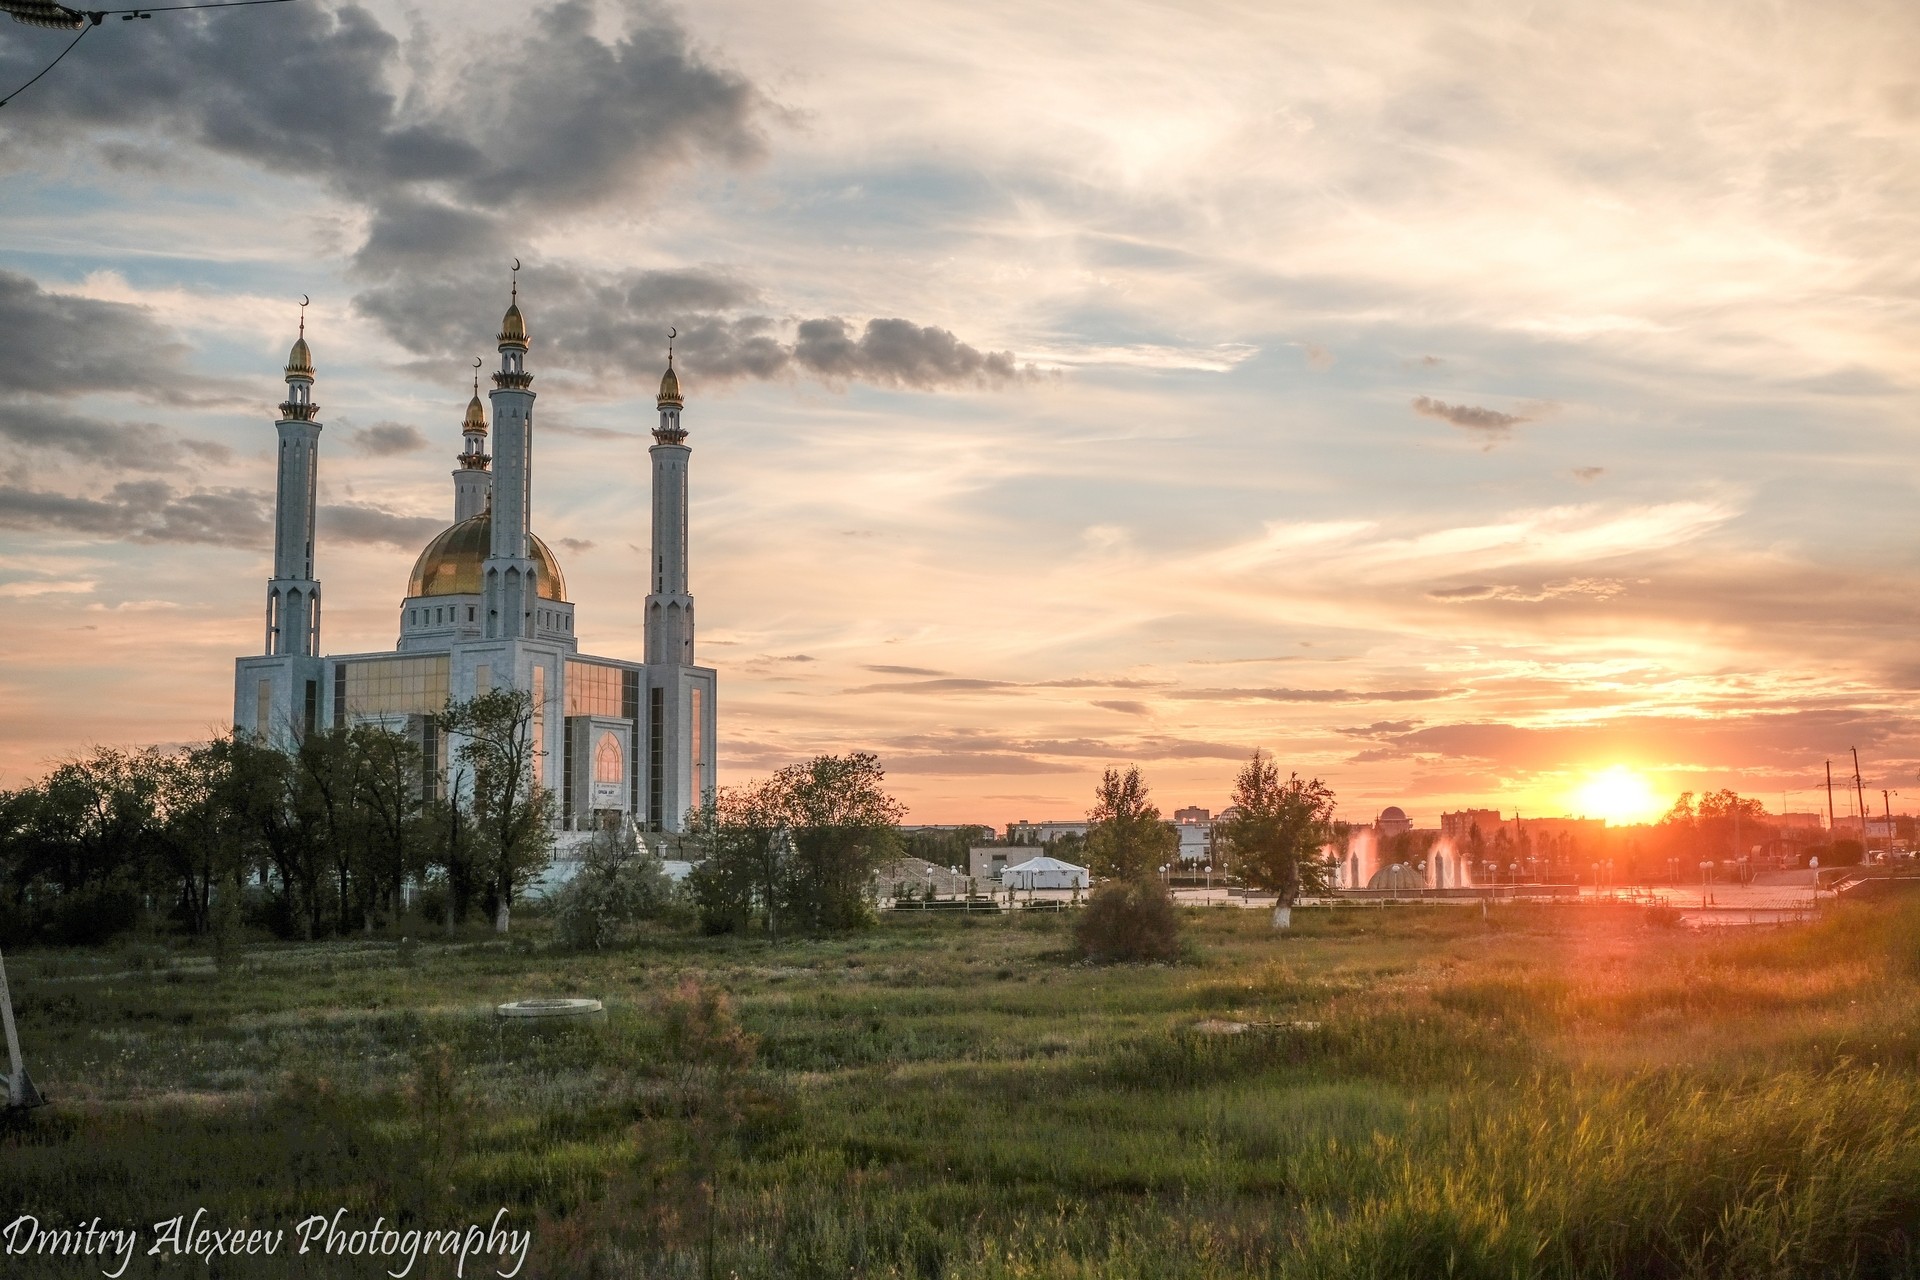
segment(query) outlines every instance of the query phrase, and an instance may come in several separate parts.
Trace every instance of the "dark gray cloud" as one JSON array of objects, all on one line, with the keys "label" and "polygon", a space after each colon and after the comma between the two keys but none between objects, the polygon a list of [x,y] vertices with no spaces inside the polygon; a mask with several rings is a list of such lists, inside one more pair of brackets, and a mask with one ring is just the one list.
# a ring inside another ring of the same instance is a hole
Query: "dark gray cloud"
[{"label": "dark gray cloud", "polygon": [[0,402],[0,437],[14,450],[45,450],[65,454],[101,468],[128,471],[161,471],[179,468],[189,457],[205,461],[226,461],[231,451],[213,442],[181,439],[159,424],[136,422],[110,422],[66,412],[39,400]]},{"label": "dark gray cloud", "polygon": [[[1088,689],[1133,689],[1161,687],[1161,683],[1134,679],[1069,678],[1032,682],[1021,682],[991,679],[946,677],[942,678],[877,683],[846,689],[846,693],[907,693],[912,694],[999,693],[1038,688]],[[938,675],[939,673],[913,668],[870,666],[867,670],[892,674]]]},{"label": "dark gray cloud", "polygon": [[[785,320],[757,310],[766,303],[755,288],[729,273],[709,268],[626,272],[610,277],[554,262],[529,262],[521,274],[520,296],[534,343],[536,365],[586,373],[604,381],[630,379],[635,393],[649,396],[664,364],[669,328],[677,329],[675,362],[689,391],[738,380],[813,377],[834,386],[854,381],[912,390],[964,387],[990,388],[1037,376],[1032,366],[1019,364],[1011,351],[981,351],[947,330],[895,318],[869,320],[859,331],[845,318]],[[455,361],[465,353],[491,349],[494,319],[503,306],[499,270],[421,279],[404,276],[364,289],[355,302],[398,342],[425,361]]]},{"label": "dark gray cloud", "polygon": [[[663,173],[700,155],[738,163],[761,153],[760,96],[744,79],[697,54],[681,27],[660,8],[635,0],[615,5],[625,29],[609,42],[594,33],[598,7],[584,0],[563,0],[522,14],[512,38],[491,41],[433,97],[419,87],[396,93],[408,57],[454,58],[445,47],[408,48],[357,3],[305,3],[262,14],[173,17],[126,38],[112,28],[80,51],[74,73],[47,79],[11,120],[15,146],[69,143],[77,131],[146,130],[280,172],[316,179],[367,207],[372,227],[357,264],[371,273],[501,251],[521,230],[524,215],[582,208],[655,190]],[[0,54],[0,73],[23,80],[44,54],[41,41],[14,40]]]},{"label": "dark gray cloud", "polygon": [[[264,555],[272,549],[271,495],[260,491],[223,487],[179,487],[158,479],[118,483],[97,498],[15,487],[0,487],[0,527],[39,532],[76,534],[143,543],[203,543],[238,547],[257,546]],[[319,535],[325,542],[370,544],[414,550],[446,526],[436,518],[404,516],[367,504],[326,504],[318,510]]]},{"label": "dark gray cloud", "polygon": [[[163,146],[204,148],[272,171],[317,180],[366,211],[367,236],[353,253],[356,305],[409,353],[439,361],[490,349],[511,256],[528,258],[522,281],[542,365],[607,378],[657,376],[668,326],[679,327],[681,366],[698,383],[804,376],[915,389],[997,385],[1021,374],[1010,352],[982,351],[946,330],[904,320],[777,317],[754,286],[719,269],[629,271],[613,276],[527,255],[527,226],[580,210],[644,207],[679,169],[702,159],[738,166],[764,154],[763,120],[778,112],[747,80],[697,51],[671,14],[643,0],[561,0],[525,14],[513,39],[491,42],[467,65],[427,34],[406,45],[359,4],[302,3],[264,15],[178,16],[129,40],[107,32],[75,54],[86,62],[75,74],[49,79],[18,106],[0,156],[99,137],[101,146],[124,148],[127,133],[144,134]],[[444,92],[396,89],[410,60],[456,64]],[[25,79],[42,52],[35,40],[0,48],[0,78]],[[610,40],[594,33],[599,10],[612,9],[625,28]]]},{"label": "dark gray cloud", "polygon": [[1152,711],[1146,704],[1138,701],[1120,700],[1097,700],[1090,705],[1122,714],[1141,716],[1149,715]]},{"label": "dark gray cloud", "polygon": [[583,553],[596,547],[597,543],[593,540],[565,537],[558,539],[558,544],[574,553]]},{"label": "dark gray cloud", "polygon": [[445,528],[447,522],[438,518],[401,515],[373,505],[347,503],[322,505],[317,513],[318,535],[323,541],[389,546],[404,550],[415,550]]},{"label": "dark gray cloud", "polygon": [[1411,401],[1411,406],[1416,413],[1441,420],[1479,435],[1484,441],[1495,442],[1509,435],[1513,427],[1531,421],[1529,417],[1463,404],[1450,404],[1421,394]]},{"label": "dark gray cloud", "polygon": [[106,391],[124,392],[148,399],[172,399],[183,381],[178,371],[187,348],[170,329],[153,319],[145,308],[47,291],[27,276],[0,269],[0,331],[8,335],[9,357],[0,361],[0,394],[63,397]]},{"label": "dark gray cloud", "polygon": [[879,664],[867,665],[862,669],[879,674],[926,677],[942,677],[949,673],[940,670],[917,667]]},{"label": "dark gray cloud", "polygon": [[430,443],[423,433],[411,425],[388,421],[383,421],[349,432],[348,445],[357,452],[367,456],[384,457],[419,451]]},{"label": "dark gray cloud", "polygon": [[103,497],[93,498],[6,486],[0,488],[0,527],[40,532],[77,534],[148,543],[201,543],[232,545],[271,539],[267,498],[255,491],[227,488],[180,490],[157,479],[116,484]]},{"label": "dark gray cloud", "polygon": [[1571,473],[1575,478],[1585,483],[1590,483],[1605,474],[1607,468],[1600,466],[1581,466],[1573,469]]},{"label": "dark gray cloud", "polygon": [[833,317],[801,321],[791,353],[797,366],[830,382],[861,381],[919,389],[965,384],[999,385],[1022,375],[1012,351],[982,352],[958,340],[951,332],[896,319],[870,319],[857,337],[847,320]]},{"label": "dark gray cloud", "polygon": [[1448,691],[1433,689],[1414,689],[1367,691],[1355,691],[1340,689],[1318,690],[1283,688],[1219,688],[1174,691],[1166,695],[1174,699],[1197,701],[1267,701],[1292,703],[1383,702],[1420,701],[1440,699],[1451,696]]}]

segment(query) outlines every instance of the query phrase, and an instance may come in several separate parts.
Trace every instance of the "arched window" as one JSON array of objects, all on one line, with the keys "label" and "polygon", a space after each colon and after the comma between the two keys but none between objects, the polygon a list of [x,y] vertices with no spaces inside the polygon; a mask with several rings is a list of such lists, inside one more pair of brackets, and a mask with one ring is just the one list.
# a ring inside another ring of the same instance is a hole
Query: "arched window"
[{"label": "arched window", "polygon": [[595,749],[595,783],[619,784],[624,778],[624,767],[623,756],[617,736],[613,732],[607,731],[601,734]]}]

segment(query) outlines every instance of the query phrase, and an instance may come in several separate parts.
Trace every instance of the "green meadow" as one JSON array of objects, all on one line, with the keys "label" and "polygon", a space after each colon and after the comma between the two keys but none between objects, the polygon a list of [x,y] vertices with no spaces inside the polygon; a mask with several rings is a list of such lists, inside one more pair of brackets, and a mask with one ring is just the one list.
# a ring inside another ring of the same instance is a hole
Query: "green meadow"
[{"label": "green meadow", "polygon": [[[1920,909],[1868,903],[1799,927],[1692,934],[1621,906],[1348,906],[1298,911],[1292,934],[1270,934],[1263,911],[1189,910],[1187,959],[1177,965],[1099,968],[1071,962],[1064,916],[893,916],[855,937],[768,943],[656,929],[617,951],[582,955],[550,948],[537,920],[515,938],[254,945],[223,958],[151,944],[7,956],[31,1071],[54,1104],[0,1135],[0,1210],[58,1224],[141,1225],[203,1208],[213,1224],[287,1227],[317,1212],[431,1228],[490,1222],[500,1207],[535,1237],[523,1274],[547,1277],[1752,1277],[1920,1275]],[[394,1263],[295,1257],[134,1262],[128,1274],[379,1276]],[[496,1002],[557,994],[604,1000],[605,1025],[531,1036],[492,1017]],[[6,1276],[97,1276],[81,1260],[8,1257]],[[451,1259],[425,1258],[413,1276],[453,1275]]]}]

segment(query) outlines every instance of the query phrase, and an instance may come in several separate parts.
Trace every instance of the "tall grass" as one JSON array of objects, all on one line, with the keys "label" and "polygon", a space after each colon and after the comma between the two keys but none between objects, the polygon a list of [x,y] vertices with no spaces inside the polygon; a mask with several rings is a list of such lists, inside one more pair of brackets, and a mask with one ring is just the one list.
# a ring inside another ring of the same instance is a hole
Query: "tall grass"
[{"label": "tall grass", "polygon": [[[533,1273],[550,1276],[931,1277],[1898,1276],[1920,1274],[1920,983],[1914,911],[1880,904],[1796,928],[1716,938],[1646,927],[1634,913],[1561,907],[1343,909],[1300,914],[1292,937],[1238,912],[1194,913],[1186,963],[1112,968],[1069,964],[1064,921],[902,919],[864,936],[777,946],[660,932],[628,952],[586,957],[489,943],[250,948],[221,969],[196,956],[124,957],[52,952],[14,962],[23,1038],[55,1105],[0,1137],[0,1214],[144,1224],[204,1205],[218,1221],[284,1224],[323,1209],[435,1226],[489,1217],[501,1205],[538,1227]],[[537,994],[592,994],[609,1006],[606,1026],[529,1039],[493,1020],[493,1002]],[[7,1275],[79,1275],[71,1263],[7,1259]],[[299,1260],[278,1257],[220,1275],[302,1275]],[[363,1274],[335,1261],[309,1274]]]}]

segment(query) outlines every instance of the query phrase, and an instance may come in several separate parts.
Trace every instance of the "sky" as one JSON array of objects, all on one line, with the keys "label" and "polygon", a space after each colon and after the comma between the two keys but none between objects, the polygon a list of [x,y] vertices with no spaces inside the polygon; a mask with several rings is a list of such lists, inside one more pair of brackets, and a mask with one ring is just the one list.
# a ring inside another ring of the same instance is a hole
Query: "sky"
[{"label": "sky", "polygon": [[[1645,818],[1681,791],[1729,787],[1797,811],[1824,807],[1823,761],[1903,809],[1920,796],[1920,569],[1911,550],[1920,474],[1920,9],[1905,3],[992,3],[377,3],[293,2],[103,25],[0,115],[0,786],[17,786],[88,745],[182,742],[217,732],[232,710],[232,660],[261,646],[280,378],[304,294],[323,427],[318,558],[327,653],[391,649],[411,559],[447,521],[472,358],[491,355],[516,256],[536,378],[535,527],[563,562],[584,650],[637,658],[646,576],[649,429],[669,325],[687,398],[699,660],[719,668],[720,782],[741,782],[816,752],[876,751],[915,823],[1040,821],[1084,814],[1102,768],[1138,764],[1162,807],[1225,805],[1234,773],[1256,748],[1332,786],[1351,819],[1398,803],[1423,824],[1463,806],[1583,814],[1595,777],[1643,779]],[[0,93],[28,79],[72,37],[0,24]]]}]

